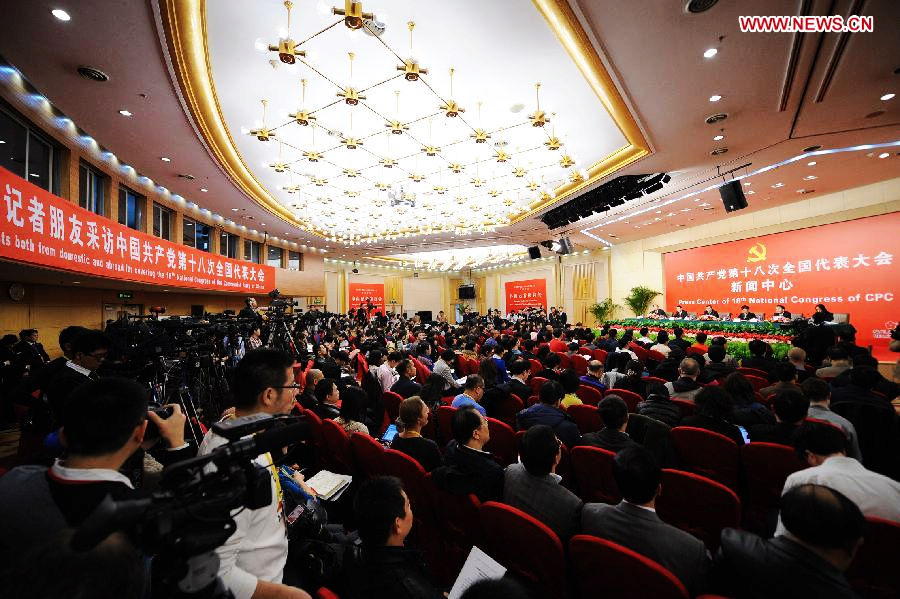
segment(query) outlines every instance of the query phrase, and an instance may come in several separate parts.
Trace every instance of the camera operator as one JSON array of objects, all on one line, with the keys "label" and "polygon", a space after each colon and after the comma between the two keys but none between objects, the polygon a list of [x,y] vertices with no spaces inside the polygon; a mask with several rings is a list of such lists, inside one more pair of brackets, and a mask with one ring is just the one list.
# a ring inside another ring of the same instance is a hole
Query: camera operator
[{"label": "camera operator", "polygon": [[[288,546],[283,509],[283,497],[276,467],[270,453],[259,455],[256,462],[268,470],[273,479],[271,504],[258,509],[238,509],[232,515],[236,525],[235,532],[216,551],[220,559],[219,575],[237,599],[261,599],[274,598],[309,599],[309,595],[300,589],[281,584],[288,551]],[[234,382],[235,418],[259,413],[274,414],[288,413],[293,405],[298,387],[294,382],[293,358],[285,352],[269,349],[258,349],[247,353],[234,370]],[[200,454],[207,454],[228,441],[211,430],[205,437],[200,448]]]},{"label": "camera operator", "polygon": [[267,320],[267,317],[259,311],[257,300],[252,297],[247,297],[245,300],[245,307],[240,310],[239,314],[239,318],[254,319],[257,325],[261,326],[263,320]]},{"label": "camera operator", "polygon": [[48,541],[67,527],[78,527],[108,494],[117,499],[128,498],[137,493],[128,477],[119,471],[132,454],[145,445],[145,434],[149,422],[153,422],[168,446],[176,450],[185,448],[184,435],[185,417],[178,406],[171,406],[173,413],[167,420],[148,410],[147,393],[136,381],[111,376],[99,381],[91,381],[72,392],[65,406],[60,437],[68,452],[64,460],[57,460],[50,468],[34,465],[19,466],[0,478],[0,503],[5,507],[0,512],[0,564],[10,564],[13,555],[21,555],[30,548]]},{"label": "camera operator", "polygon": [[85,330],[71,342],[71,358],[48,379],[44,389],[51,413],[54,428],[59,425],[62,417],[63,407],[69,395],[81,385],[91,381],[100,380],[96,372],[103,363],[109,350],[109,340],[103,332],[94,330]]}]

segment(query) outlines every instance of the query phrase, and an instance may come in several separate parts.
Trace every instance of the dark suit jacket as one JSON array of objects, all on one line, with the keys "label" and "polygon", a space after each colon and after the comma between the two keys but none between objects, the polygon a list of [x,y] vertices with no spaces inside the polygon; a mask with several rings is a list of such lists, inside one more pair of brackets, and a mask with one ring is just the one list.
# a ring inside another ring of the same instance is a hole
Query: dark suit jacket
[{"label": "dark suit jacket", "polygon": [[513,376],[509,382],[499,387],[508,393],[516,394],[524,403],[532,394],[531,387]]},{"label": "dark suit jacket", "polygon": [[534,476],[527,471],[522,463],[516,463],[507,467],[505,474],[503,502],[524,511],[545,524],[555,532],[564,543],[579,530],[580,515],[583,504],[582,500],[560,484],[552,475]]},{"label": "dark suit jacket", "polygon": [[709,564],[709,555],[703,542],[690,534],[663,522],[656,513],[623,501],[615,506],[599,503],[587,503],[582,510],[582,532],[609,540],[624,546],[655,561],[672,572],[686,587],[692,597],[704,591]]},{"label": "dark suit jacket", "polygon": [[640,446],[628,434],[608,428],[605,428],[599,431],[589,433],[582,436],[580,444],[602,448],[616,453],[621,450],[629,447]]},{"label": "dark suit jacket", "polygon": [[553,428],[556,435],[566,446],[570,448],[576,445],[580,438],[580,433],[576,424],[564,411],[556,407],[538,402],[534,405],[519,412],[516,417],[516,430],[526,430],[535,425],[544,424]]},{"label": "dark suit jacket", "polygon": [[435,484],[440,488],[452,494],[464,494],[473,493],[477,495],[480,501],[498,501],[502,499],[504,478],[504,470],[489,453],[475,450],[465,446],[461,446],[454,440],[448,444],[443,457],[444,466],[437,468],[433,474]]},{"label": "dark suit jacket", "polygon": [[391,391],[398,394],[405,399],[418,394],[421,389],[421,385],[414,380],[401,378],[392,386]]}]

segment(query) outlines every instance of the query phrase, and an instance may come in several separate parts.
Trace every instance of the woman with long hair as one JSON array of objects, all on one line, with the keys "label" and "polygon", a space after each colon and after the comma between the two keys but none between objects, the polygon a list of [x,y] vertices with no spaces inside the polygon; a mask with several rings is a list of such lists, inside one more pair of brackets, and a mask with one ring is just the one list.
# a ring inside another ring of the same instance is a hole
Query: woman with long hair
[{"label": "woman with long hair", "polygon": [[723,387],[731,395],[734,406],[732,414],[734,423],[746,428],[758,424],[774,424],[775,420],[771,412],[766,406],[759,402],[752,384],[748,381],[742,373],[734,372],[726,377]]},{"label": "woman with long hair", "polygon": [[360,388],[355,386],[346,386],[340,394],[341,404],[339,417],[333,420],[337,424],[348,434],[356,433],[369,434],[368,427],[362,422],[365,418],[365,409],[367,401],[367,393]]},{"label": "woman with long hair", "polygon": [[444,387],[446,380],[439,374],[431,373],[422,387],[418,395],[427,407],[433,410],[439,406],[444,393]]},{"label": "woman with long hair", "polygon": [[391,444],[391,448],[404,453],[417,460],[428,473],[440,466],[442,461],[441,454],[435,442],[422,436],[421,432],[424,426],[428,423],[430,410],[419,396],[411,396],[400,403],[397,425],[400,431]]}]

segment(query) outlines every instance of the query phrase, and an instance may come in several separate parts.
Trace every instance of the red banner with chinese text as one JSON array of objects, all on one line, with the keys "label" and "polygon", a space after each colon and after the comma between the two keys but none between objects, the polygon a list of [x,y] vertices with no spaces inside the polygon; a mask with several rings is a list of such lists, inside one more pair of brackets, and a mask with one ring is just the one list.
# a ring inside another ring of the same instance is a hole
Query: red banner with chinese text
[{"label": "red banner with chinese text", "polygon": [[521,281],[505,282],[506,306],[507,313],[517,310],[539,306],[547,310],[546,285],[546,279],[533,279]]},{"label": "red banner with chinese text", "polygon": [[857,329],[857,344],[864,347],[872,344],[874,353],[886,357],[891,329],[896,325],[900,295],[900,271],[896,259],[900,246],[900,212],[664,254],[667,312],[680,303],[686,311],[699,313],[710,303],[722,316],[729,311],[735,317],[743,304],[749,305],[753,313],[770,318],[776,304],[783,304],[789,312],[809,317],[818,303],[824,304],[832,313],[850,313],[850,324]]},{"label": "red banner with chinese text", "polygon": [[107,218],[99,216],[33,185],[0,167],[0,189],[3,199],[0,209],[0,258],[90,275],[135,282],[186,288],[248,293],[271,291],[275,285],[275,272],[273,267],[218,256],[130,229]]},{"label": "red banner with chinese text", "polygon": [[349,306],[355,310],[361,306],[366,307],[370,302],[374,307],[374,311],[379,311],[385,315],[385,291],[383,283],[348,283]]}]

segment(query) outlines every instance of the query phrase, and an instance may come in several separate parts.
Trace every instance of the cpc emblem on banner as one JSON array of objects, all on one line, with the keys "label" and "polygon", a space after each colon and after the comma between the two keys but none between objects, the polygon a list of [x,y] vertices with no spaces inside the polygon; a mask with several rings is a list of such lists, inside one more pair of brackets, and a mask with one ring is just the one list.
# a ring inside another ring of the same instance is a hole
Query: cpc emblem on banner
[{"label": "cpc emblem on banner", "polygon": [[752,263],[763,261],[766,259],[767,251],[766,246],[762,243],[756,243],[755,245],[751,246],[748,252],[747,262]]}]

